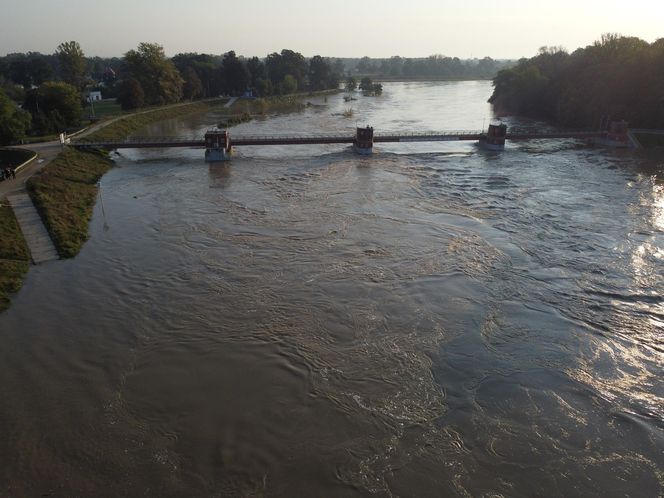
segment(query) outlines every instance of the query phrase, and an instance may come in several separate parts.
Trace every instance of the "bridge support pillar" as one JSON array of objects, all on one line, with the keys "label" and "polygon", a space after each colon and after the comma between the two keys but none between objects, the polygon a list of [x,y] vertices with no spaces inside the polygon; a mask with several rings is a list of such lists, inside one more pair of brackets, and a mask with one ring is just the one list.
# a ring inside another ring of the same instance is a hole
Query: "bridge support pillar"
[{"label": "bridge support pillar", "polygon": [[373,127],[368,126],[364,128],[356,128],[356,135],[354,143],[354,149],[356,153],[363,155],[371,155],[373,152],[373,136],[374,132]]},{"label": "bridge support pillar", "polygon": [[498,151],[503,151],[505,147],[506,136],[507,132],[507,126],[502,123],[498,125],[494,124],[490,124],[487,132],[482,134],[479,139],[479,145],[487,150]]},{"label": "bridge support pillar", "polygon": [[635,147],[635,146],[629,134],[628,122],[624,121],[611,121],[610,123],[605,137],[598,140],[597,142],[601,145],[618,148],[626,148]]},{"label": "bridge support pillar", "polygon": [[207,162],[211,162],[230,161],[232,149],[229,135],[227,130],[211,130],[206,132],[205,137],[205,145],[206,149],[205,154],[205,158]]}]

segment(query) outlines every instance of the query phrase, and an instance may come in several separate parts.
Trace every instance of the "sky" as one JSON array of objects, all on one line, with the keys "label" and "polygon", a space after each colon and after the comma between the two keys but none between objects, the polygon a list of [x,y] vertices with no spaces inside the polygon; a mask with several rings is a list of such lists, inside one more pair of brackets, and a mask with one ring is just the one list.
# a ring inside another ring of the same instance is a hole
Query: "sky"
[{"label": "sky", "polygon": [[233,49],[239,55],[263,57],[269,53],[288,48],[308,56],[319,55],[334,57],[389,57],[395,55],[406,57],[424,57],[435,54],[464,58],[489,56],[500,60],[534,56],[541,46],[562,46],[570,51],[589,45],[604,33],[618,33],[641,38],[649,42],[664,37],[664,0],[547,0],[353,0],[337,0],[322,2],[315,0],[159,0],[0,0],[0,54],[33,51],[52,54],[61,42],[76,40],[88,56],[119,57],[142,42],[156,42],[163,46],[168,57],[184,52],[221,54]]}]

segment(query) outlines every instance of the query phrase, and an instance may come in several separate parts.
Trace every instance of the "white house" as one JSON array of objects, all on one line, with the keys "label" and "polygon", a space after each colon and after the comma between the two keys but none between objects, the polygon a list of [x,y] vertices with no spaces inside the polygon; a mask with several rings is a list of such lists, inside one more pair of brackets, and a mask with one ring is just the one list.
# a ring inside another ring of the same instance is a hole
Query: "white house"
[{"label": "white house", "polygon": [[102,100],[102,96],[101,91],[90,91],[87,97],[87,101],[90,102],[95,102],[100,101]]}]

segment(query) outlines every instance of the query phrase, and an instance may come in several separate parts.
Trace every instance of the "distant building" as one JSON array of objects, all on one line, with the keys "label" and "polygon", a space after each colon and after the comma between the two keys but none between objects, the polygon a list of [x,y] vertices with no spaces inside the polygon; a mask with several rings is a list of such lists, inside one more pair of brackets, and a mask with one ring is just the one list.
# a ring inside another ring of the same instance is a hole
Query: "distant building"
[{"label": "distant building", "polygon": [[87,96],[86,100],[89,102],[94,102],[101,101],[102,99],[102,95],[101,91],[90,91]]},{"label": "distant building", "polygon": [[116,75],[115,71],[111,68],[107,67],[104,72],[102,76],[102,79],[104,83],[108,85],[112,85],[115,81],[116,79]]}]

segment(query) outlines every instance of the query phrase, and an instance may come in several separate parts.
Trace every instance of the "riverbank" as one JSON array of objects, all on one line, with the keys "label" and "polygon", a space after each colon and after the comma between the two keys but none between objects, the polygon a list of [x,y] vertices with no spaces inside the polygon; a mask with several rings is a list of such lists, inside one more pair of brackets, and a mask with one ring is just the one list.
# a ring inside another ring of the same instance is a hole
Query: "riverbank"
[{"label": "riverbank", "polygon": [[[76,256],[88,238],[88,228],[98,192],[97,182],[112,166],[112,161],[102,152],[80,152],[68,147],[54,155],[50,153],[46,155],[47,164],[39,171],[29,171],[24,181],[16,185],[19,191],[26,188],[46,227],[60,257],[69,258]],[[29,252],[22,233],[12,210],[2,196],[0,230],[0,313],[9,307],[9,295],[19,290],[29,267]],[[137,113],[117,117],[97,124],[81,132],[81,140],[91,140],[122,138],[150,123],[185,115],[208,111],[212,107],[224,104],[228,99],[214,99],[205,101],[172,105],[165,108],[143,110]],[[25,149],[7,148],[0,150],[0,164],[15,167],[31,162],[38,155],[34,151]]]},{"label": "riverbank", "polygon": [[[96,201],[98,191],[97,182],[112,166],[112,161],[102,152],[83,152],[70,148],[65,148],[40,171],[26,181],[25,185],[61,258],[74,258],[88,239],[88,227]],[[109,140],[123,138],[152,123],[185,115],[207,112],[212,108],[225,104],[229,99],[215,99],[174,105],[164,108],[144,110],[134,114],[120,116],[94,125],[81,133],[81,141]],[[7,251],[9,263],[3,263],[3,279],[0,283],[0,299],[4,304],[0,311],[9,305],[8,295],[19,290],[28,267],[29,255],[25,242],[11,211],[7,206],[14,223],[0,224],[0,238],[10,246],[16,246],[18,255],[22,254],[20,248],[25,248],[25,267],[13,261],[21,258]],[[338,90],[327,91],[264,99],[237,101],[229,110],[229,119],[244,113],[247,107],[254,114],[289,112],[305,107],[302,98],[335,94]],[[35,152],[10,149],[10,153],[15,159],[35,156]]]},{"label": "riverbank", "polygon": [[88,225],[91,218],[98,191],[97,182],[113,166],[111,161],[103,152],[84,152],[67,148],[53,161],[38,174],[28,180],[27,189],[48,231],[60,257],[71,258],[77,254],[88,237]]},{"label": "riverbank", "polygon": [[215,99],[211,100],[177,104],[163,108],[154,109],[141,111],[136,113],[116,118],[106,123],[100,123],[97,129],[81,137],[79,140],[85,142],[109,140],[124,138],[145,126],[152,123],[185,115],[205,112],[214,107],[223,105],[229,99]]},{"label": "riverbank", "polygon": [[646,149],[664,148],[664,131],[658,130],[654,130],[650,133],[643,131],[633,132],[634,137],[643,148]]},{"label": "riverbank", "polygon": [[[112,166],[112,162],[104,152],[83,152],[67,147],[42,172],[28,180],[27,187],[31,197],[40,214],[60,256],[64,258],[71,258],[77,255],[83,245],[88,238],[88,226],[96,200],[98,191],[97,182]],[[125,137],[151,123],[185,115],[206,112],[211,108],[226,103],[226,98],[174,105],[166,108],[144,111],[115,119],[105,124],[101,123],[97,129],[87,132],[81,141],[111,140]]]},{"label": "riverbank", "polygon": [[10,303],[9,295],[17,292],[21,287],[29,266],[29,253],[24,239],[17,221],[11,208],[4,200],[0,205],[0,258],[0,313],[8,308]]}]

